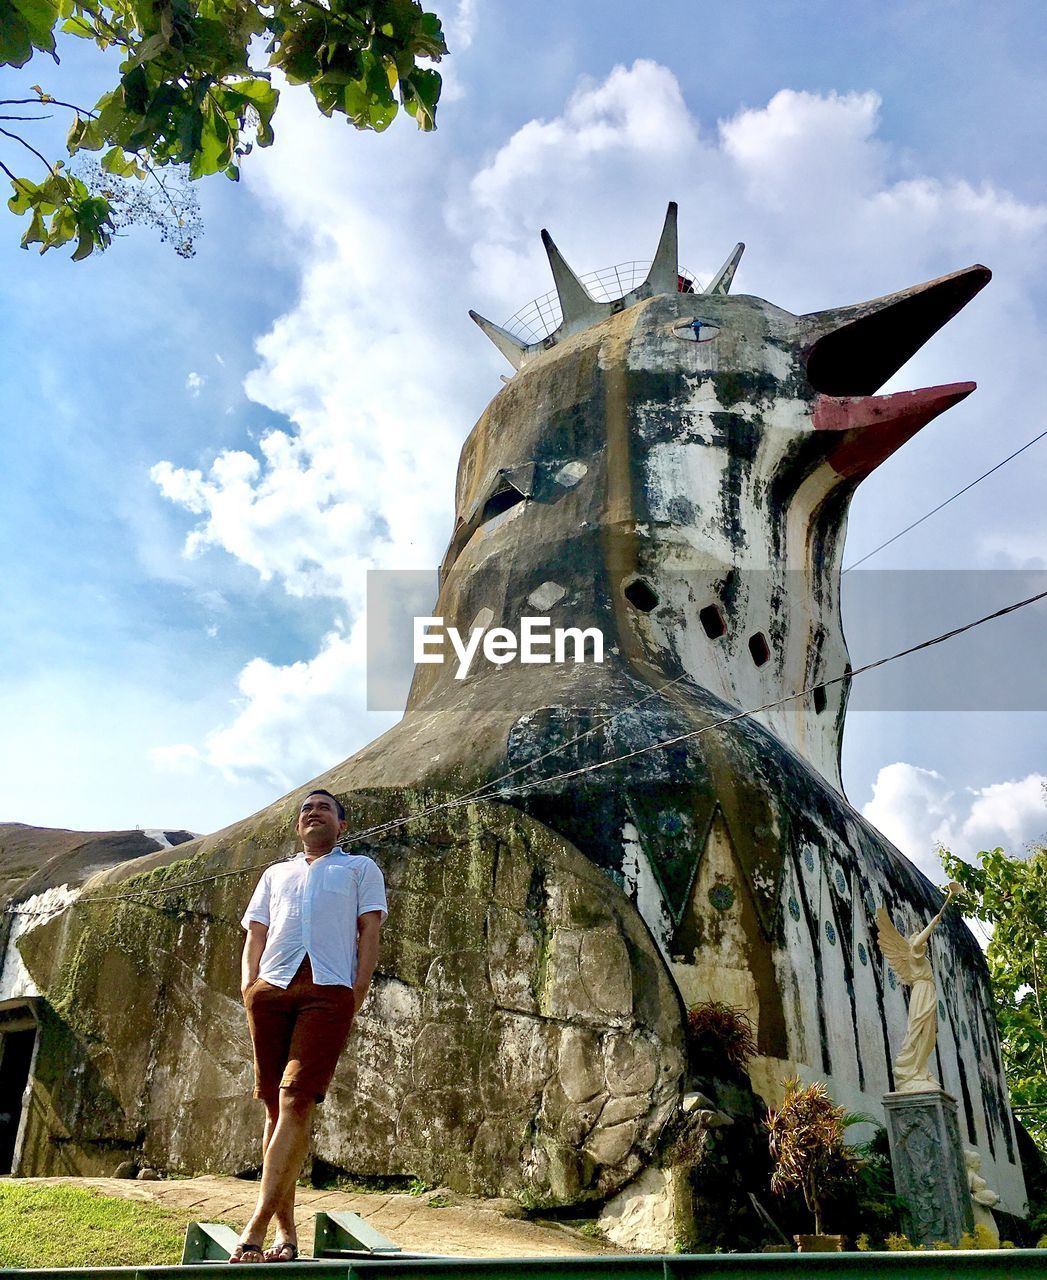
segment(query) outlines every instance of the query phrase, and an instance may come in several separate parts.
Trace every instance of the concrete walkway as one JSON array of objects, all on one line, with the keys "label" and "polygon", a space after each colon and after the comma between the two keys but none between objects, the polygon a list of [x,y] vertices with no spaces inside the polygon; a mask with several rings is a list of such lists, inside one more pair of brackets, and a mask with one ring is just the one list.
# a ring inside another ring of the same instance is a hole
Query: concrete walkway
[{"label": "concrete walkway", "polygon": [[[511,1202],[470,1199],[442,1190],[416,1195],[312,1190],[298,1188],[296,1221],[304,1255],[311,1251],[315,1211],[353,1211],[406,1251],[477,1257],[531,1257],[613,1253],[620,1250],[559,1224],[534,1222],[507,1216],[514,1208]],[[17,1179],[26,1184],[67,1184],[94,1188],[106,1195],[151,1202],[186,1213],[187,1220],[228,1223],[239,1229],[247,1219],[257,1194],[257,1183],[226,1177],[207,1176],[180,1180],[141,1181],[101,1177]],[[446,1196],[452,1203],[434,1208],[428,1201]]]}]

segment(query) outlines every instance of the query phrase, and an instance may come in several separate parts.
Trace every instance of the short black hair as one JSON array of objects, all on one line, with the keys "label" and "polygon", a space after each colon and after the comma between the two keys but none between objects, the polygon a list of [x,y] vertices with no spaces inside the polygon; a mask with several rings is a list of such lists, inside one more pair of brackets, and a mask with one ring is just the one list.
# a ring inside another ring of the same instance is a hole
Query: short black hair
[{"label": "short black hair", "polygon": [[327,796],[333,801],[340,821],[345,821],[346,813],[342,803],[334,794],[325,789],[313,789],[304,797],[302,803],[311,796],[316,795],[320,795]]}]

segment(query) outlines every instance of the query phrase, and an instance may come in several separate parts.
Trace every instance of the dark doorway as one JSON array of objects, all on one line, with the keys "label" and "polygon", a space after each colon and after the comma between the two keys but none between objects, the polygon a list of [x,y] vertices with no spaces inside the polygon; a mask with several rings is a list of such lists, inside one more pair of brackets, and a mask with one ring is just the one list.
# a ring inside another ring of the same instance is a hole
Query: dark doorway
[{"label": "dark doorway", "polygon": [[28,1082],[37,1032],[35,1025],[24,1029],[3,1031],[0,1035],[0,1174],[11,1174],[22,1111],[23,1099]]}]

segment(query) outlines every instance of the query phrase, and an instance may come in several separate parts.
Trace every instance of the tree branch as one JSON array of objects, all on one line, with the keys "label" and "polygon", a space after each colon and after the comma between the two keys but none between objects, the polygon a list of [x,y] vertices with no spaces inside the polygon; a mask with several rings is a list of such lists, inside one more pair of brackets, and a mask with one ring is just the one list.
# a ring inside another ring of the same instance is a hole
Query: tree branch
[{"label": "tree branch", "polygon": [[49,172],[53,173],[56,172],[56,166],[47,160],[45,156],[19,135],[2,128],[0,128],[0,134],[18,142],[31,152],[45,165]]},{"label": "tree branch", "polygon": [[27,105],[55,105],[73,110],[79,114],[93,118],[97,118],[94,112],[86,108],[58,100],[49,95],[30,99],[14,99],[8,100],[0,99],[0,106]]},{"label": "tree branch", "polygon": [[1044,1024],[1044,1018],[1040,994],[1039,968],[1037,962],[1036,949],[1034,944],[1031,955],[1032,967],[1033,987],[1039,1025],[1041,1030],[1040,1045],[1040,1058],[1043,1072],[1047,1077],[1047,1045],[1044,1040],[1043,1034]]},{"label": "tree branch", "polygon": [[25,191],[25,180],[16,177],[9,168],[0,161],[0,170],[2,170],[16,187],[20,187]]}]

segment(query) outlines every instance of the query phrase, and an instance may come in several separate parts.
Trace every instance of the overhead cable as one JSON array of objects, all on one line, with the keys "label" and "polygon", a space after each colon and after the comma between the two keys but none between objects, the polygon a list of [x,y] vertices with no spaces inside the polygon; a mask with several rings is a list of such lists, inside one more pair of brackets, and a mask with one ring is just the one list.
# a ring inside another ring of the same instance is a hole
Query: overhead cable
[{"label": "overhead cable", "polygon": [[1043,438],[1047,435],[1047,428],[1024,445],[941,503],[842,570],[844,574],[863,563],[944,508],[957,498],[961,496]]},{"label": "overhead cable", "polygon": [[[529,790],[607,768],[655,751],[664,750],[712,731],[810,695],[815,691],[846,681],[905,657],[951,640],[986,623],[1003,617],[1047,598],[1047,590],[1011,604],[929,639],[758,706],[737,712],[694,730],[652,743],[588,765],[504,787],[506,781],[551,755],[562,753],[564,749],[646,702],[650,698],[688,677],[686,672],[573,738],[529,762],[453,799],[347,835],[338,842],[341,847],[358,843],[401,827],[437,812],[459,808],[482,799],[505,799],[526,794]],[[170,893],[262,870],[287,860],[280,859],[212,874],[192,880],[146,887],[123,894],[100,895],[77,899],[72,905],[143,899],[153,894]],[[7,907],[8,914],[38,914]]]}]

